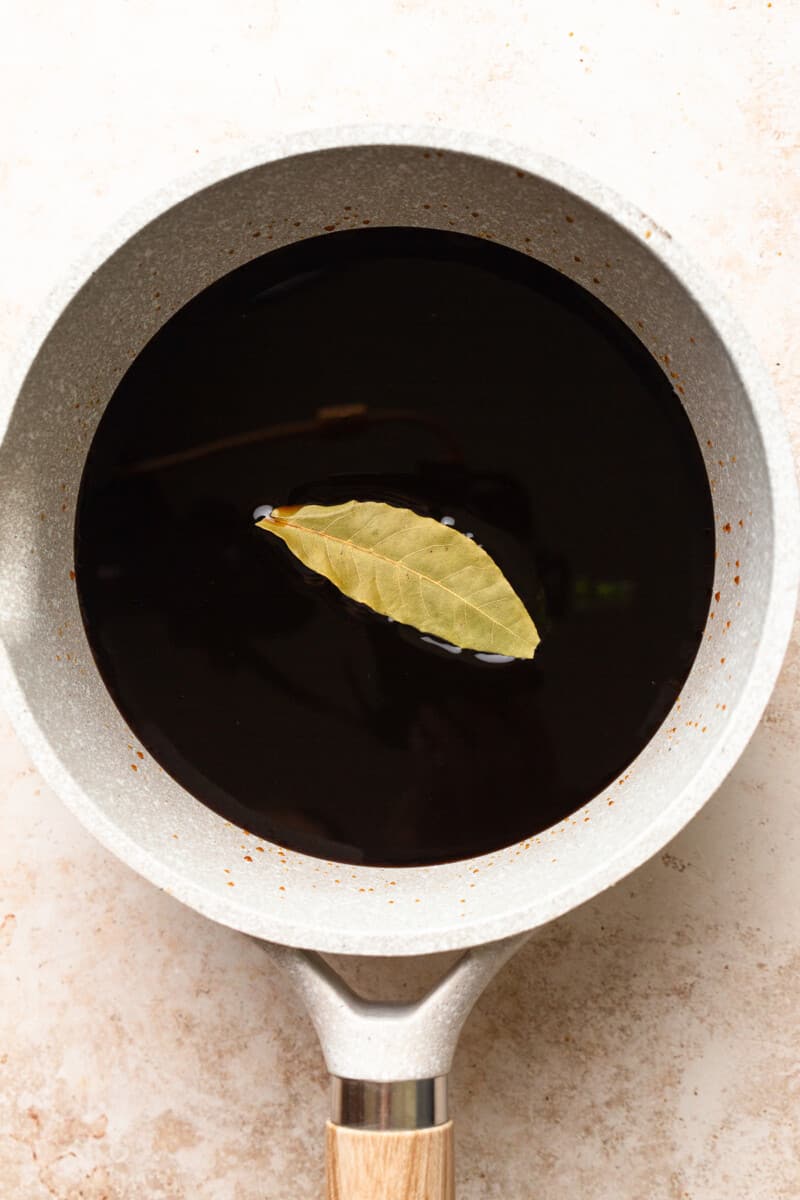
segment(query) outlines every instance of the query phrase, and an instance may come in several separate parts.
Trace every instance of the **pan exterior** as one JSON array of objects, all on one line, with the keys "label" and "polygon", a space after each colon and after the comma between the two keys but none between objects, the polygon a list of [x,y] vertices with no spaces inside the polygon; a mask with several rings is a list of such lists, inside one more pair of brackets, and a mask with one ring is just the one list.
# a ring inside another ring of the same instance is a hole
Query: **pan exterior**
[{"label": "pan exterior", "polygon": [[[0,464],[0,668],[5,706],[44,776],[101,842],[147,878],[214,920],[271,941],[335,953],[416,954],[473,945],[539,926],[603,890],[654,854],[686,824],[724,779],[752,735],[780,668],[796,603],[800,531],[794,470],[778,406],[764,371],[739,324],[663,228],[604,188],[526,148],[441,130],[372,128],[307,134],[264,146],[167,189],[121,224],[80,263],[31,331],[2,397]],[[536,256],[597,294],[641,338],[679,388],[712,478],[718,549],[713,612],[694,668],[673,713],[620,780],[567,821],[536,837],[482,858],[421,869],[378,869],[329,864],[268,845],[245,863],[240,846],[257,844],[184,792],[148,757],[131,759],[139,747],[105,690],[83,632],[72,571],[74,510],[85,455],[103,409],[133,358],[163,323],[199,290],[266,249],[253,232],[270,230],[270,248],[349,223],[353,210],[372,225],[424,225],[480,234]]]}]

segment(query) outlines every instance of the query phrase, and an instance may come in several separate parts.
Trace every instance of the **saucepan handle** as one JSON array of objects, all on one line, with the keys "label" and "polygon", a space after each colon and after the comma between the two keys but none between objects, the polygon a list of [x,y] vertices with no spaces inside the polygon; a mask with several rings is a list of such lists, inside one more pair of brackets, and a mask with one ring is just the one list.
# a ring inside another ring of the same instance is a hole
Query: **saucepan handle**
[{"label": "saucepan handle", "polygon": [[331,1078],[331,1118],[326,1131],[327,1200],[454,1200],[453,1125],[447,1113],[447,1079],[459,1031],[482,989],[528,936],[523,934],[468,949],[425,997],[409,1005],[367,1001],[356,995],[324,959],[314,952],[263,943],[264,949],[284,968],[305,1004],[318,1034]]},{"label": "saucepan handle", "polygon": [[327,1200],[454,1200],[453,1141],[453,1122],[449,1121],[442,1125],[424,1130],[404,1131],[371,1131],[346,1128],[328,1122],[326,1134],[326,1160]]},{"label": "saucepan handle", "polygon": [[447,1112],[447,1076],[395,1082],[364,1081],[331,1076],[331,1119],[326,1130],[326,1171],[328,1200],[454,1200],[453,1127]]}]

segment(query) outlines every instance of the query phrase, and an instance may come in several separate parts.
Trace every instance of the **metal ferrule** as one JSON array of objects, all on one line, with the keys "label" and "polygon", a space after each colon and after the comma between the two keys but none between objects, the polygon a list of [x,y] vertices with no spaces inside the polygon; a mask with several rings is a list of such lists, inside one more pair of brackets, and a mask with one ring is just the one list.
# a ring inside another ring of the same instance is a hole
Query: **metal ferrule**
[{"label": "metal ferrule", "polygon": [[333,1124],[356,1129],[393,1131],[422,1129],[444,1124],[447,1120],[447,1075],[428,1079],[384,1082],[357,1080],[331,1076],[331,1120]]}]

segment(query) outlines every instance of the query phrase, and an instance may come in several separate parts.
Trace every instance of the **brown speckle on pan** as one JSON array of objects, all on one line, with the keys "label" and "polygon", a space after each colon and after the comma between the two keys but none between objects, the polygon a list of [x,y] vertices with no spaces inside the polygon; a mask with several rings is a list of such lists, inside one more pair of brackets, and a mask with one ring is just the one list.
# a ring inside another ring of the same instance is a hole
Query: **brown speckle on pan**
[{"label": "brown speckle on pan", "polygon": [[734,584],[738,586],[740,583],[740,577],[741,576],[738,575],[734,576]]},{"label": "brown speckle on pan", "polygon": [[335,224],[324,225],[323,230],[329,232],[335,230],[336,226]]},{"label": "brown speckle on pan", "polygon": [[723,530],[723,531],[727,533],[730,533],[732,528],[730,522],[728,522],[722,526]]},{"label": "brown speckle on pan", "polygon": [[69,571],[69,576],[70,580],[74,581],[76,577],[74,569]]},{"label": "brown speckle on pan", "polygon": [[234,887],[235,885],[234,881],[227,881],[227,886],[230,887]]},{"label": "brown speckle on pan", "polygon": [[264,847],[260,846],[256,846],[256,848],[255,848],[257,852],[264,853]]},{"label": "brown speckle on pan", "polygon": [[574,223],[574,217],[565,214],[565,221],[570,224]]},{"label": "brown speckle on pan", "polygon": [[725,664],[727,658],[723,657],[719,659],[721,664]]},{"label": "brown speckle on pan", "polygon": [[247,862],[253,862],[253,858],[249,855],[245,855],[244,857],[243,855],[243,860]]},{"label": "brown speckle on pan", "polygon": [[715,600],[718,604],[719,603],[721,596],[721,592],[717,591],[714,595]]},{"label": "brown speckle on pan", "polygon": [[138,765],[134,763],[129,764],[131,768],[134,772],[138,771]]},{"label": "brown speckle on pan", "polygon": [[609,799],[607,803],[609,807],[614,806],[614,802],[615,803],[613,799]]}]

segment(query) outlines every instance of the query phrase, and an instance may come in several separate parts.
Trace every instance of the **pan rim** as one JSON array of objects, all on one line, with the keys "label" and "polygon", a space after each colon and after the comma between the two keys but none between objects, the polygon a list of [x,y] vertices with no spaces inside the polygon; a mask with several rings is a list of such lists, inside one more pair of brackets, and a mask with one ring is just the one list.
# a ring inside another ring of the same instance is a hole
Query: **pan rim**
[{"label": "pan rim", "polygon": [[[177,873],[110,820],[69,775],[31,712],[4,647],[0,657],[5,710],[42,775],[87,829],[106,847],[139,873],[197,911],[241,931],[268,940],[332,953],[410,955],[466,947],[535,928],[602,892],[650,858],[685,826],[716,790],[740,756],[757,725],[779,672],[791,631],[797,593],[800,516],[793,462],[777,398],[747,334],[724,300],[682,249],[669,237],[655,237],[646,248],[667,268],[715,328],[746,393],[768,463],[775,544],[763,634],[722,742],[714,746],[692,779],[638,836],[622,841],[614,853],[557,891],[535,897],[486,918],[477,914],[456,922],[449,917],[422,930],[364,928],[356,934],[287,919],[275,906],[258,912],[219,895]],[[434,128],[372,125],[312,131],[273,140],[217,161],[165,187],[124,216],[80,258],[37,315],[21,345],[0,400],[0,432],[4,430],[20,388],[46,336],[89,275],[149,221],[204,188],[265,163],[305,153],[370,145],[432,146],[516,166],[579,197],[629,234],[641,240],[641,210],[570,166],[525,147],[492,138]]]}]

